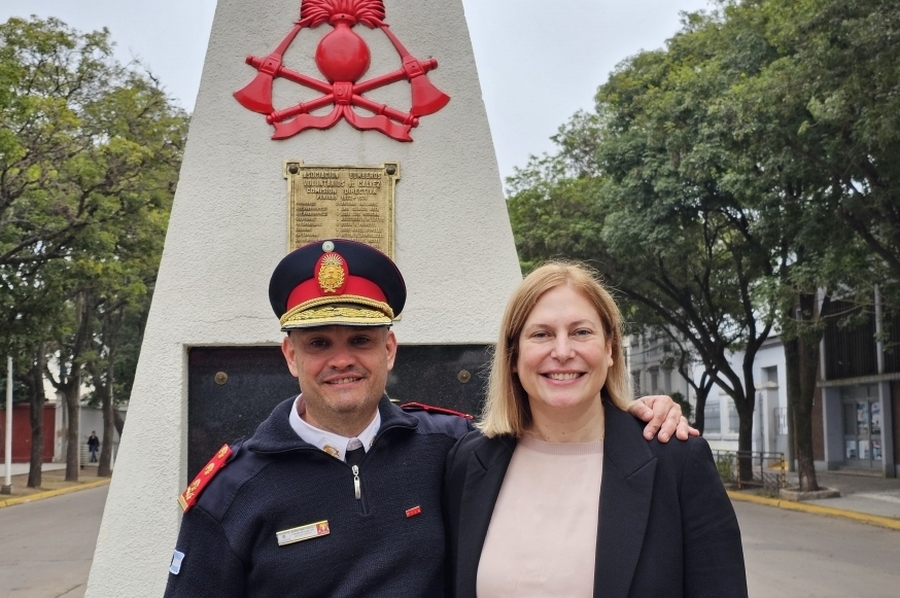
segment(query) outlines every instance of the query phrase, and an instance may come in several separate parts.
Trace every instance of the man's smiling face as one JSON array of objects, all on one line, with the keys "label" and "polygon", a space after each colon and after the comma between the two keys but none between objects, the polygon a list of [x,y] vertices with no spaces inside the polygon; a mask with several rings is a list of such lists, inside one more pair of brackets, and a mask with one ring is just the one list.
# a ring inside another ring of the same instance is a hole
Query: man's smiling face
[{"label": "man's smiling face", "polygon": [[334,325],[292,330],[283,342],[282,349],[291,374],[298,378],[306,408],[304,419],[313,426],[351,437],[365,428],[375,415],[378,403],[385,390],[387,373],[393,366],[397,345],[394,333],[385,327],[360,327]]}]

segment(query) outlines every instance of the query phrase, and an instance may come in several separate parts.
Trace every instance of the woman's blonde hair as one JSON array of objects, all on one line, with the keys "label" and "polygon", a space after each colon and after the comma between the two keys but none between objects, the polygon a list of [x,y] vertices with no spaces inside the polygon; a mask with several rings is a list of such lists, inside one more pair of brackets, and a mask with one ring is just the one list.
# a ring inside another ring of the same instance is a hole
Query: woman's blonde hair
[{"label": "woman's blonde hair", "polygon": [[519,338],[527,318],[542,295],[553,288],[566,285],[584,296],[597,310],[604,328],[605,342],[611,346],[612,365],[609,369],[601,395],[623,410],[628,408],[632,401],[630,381],[626,368],[622,343],[623,325],[621,314],[615,301],[600,281],[598,273],[587,265],[577,262],[555,261],[542,265],[525,277],[508,302],[503,318],[498,342],[495,347],[484,409],[478,428],[488,437],[503,435],[521,436],[533,421],[527,395],[514,371],[519,352]]}]

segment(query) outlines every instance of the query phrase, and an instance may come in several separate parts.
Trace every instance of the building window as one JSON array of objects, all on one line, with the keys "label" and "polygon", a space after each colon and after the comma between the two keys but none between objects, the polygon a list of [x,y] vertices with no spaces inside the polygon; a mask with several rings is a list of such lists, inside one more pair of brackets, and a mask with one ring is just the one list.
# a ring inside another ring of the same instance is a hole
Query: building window
[{"label": "building window", "polygon": [[636,396],[641,396],[641,370],[632,370],[631,375],[632,377],[633,391]]},{"label": "building window", "polygon": [[718,399],[707,402],[704,411],[705,420],[704,429],[704,434],[721,434],[720,404]]},{"label": "building window", "polygon": [[777,407],[773,409],[776,434],[781,435],[787,435],[788,431],[787,420],[787,408]]},{"label": "building window", "polygon": [[739,432],[739,428],[740,422],[737,410],[733,402],[729,400],[727,409],[728,417],[728,428],[727,432],[736,434]]},{"label": "building window", "polygon": [[768,384],[778,384],[778,377],[777,366],[771,366],[762,368],[763,381]]}]

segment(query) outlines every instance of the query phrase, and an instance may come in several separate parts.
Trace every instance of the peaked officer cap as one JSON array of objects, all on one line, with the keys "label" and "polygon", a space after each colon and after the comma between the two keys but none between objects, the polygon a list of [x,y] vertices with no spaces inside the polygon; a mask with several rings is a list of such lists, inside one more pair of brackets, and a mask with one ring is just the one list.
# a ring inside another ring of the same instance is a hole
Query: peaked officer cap
[{"label": "peaked officer cap", "polygon": [[328,325],[379,326],[389,325],[402,311],[406,298],[405,283],[399,270],[389,257],[369,245],[345,239],[335,239],[313,242],[297,249],[285,256],[275,269],[270,279],[269,292],[270,303],[284,330]]}]

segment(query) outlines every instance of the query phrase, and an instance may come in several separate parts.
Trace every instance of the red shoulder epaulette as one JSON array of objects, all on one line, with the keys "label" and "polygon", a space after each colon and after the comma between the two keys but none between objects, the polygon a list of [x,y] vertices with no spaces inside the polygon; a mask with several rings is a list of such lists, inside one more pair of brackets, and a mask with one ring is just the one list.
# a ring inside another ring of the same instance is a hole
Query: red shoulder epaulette
[{"label": "red shoulder epaulette", "polygon": [[208,463],[193,480],[179,497],[178,501],[184,512],[187,512],[196,502],[200,494],[209,482],[225,465],[229,456],[232,454],[232,450],[228,444],[224,444]]},{"label": "red shoulder epaulette", "polygon": [[470,421],[475,418],[471,415],[466,413],[443,407],[425,404],[418,402],[409,402],[400,405],[401,409],[406,410],[420,410],[432,413],[437,413],[461,417]]}]

